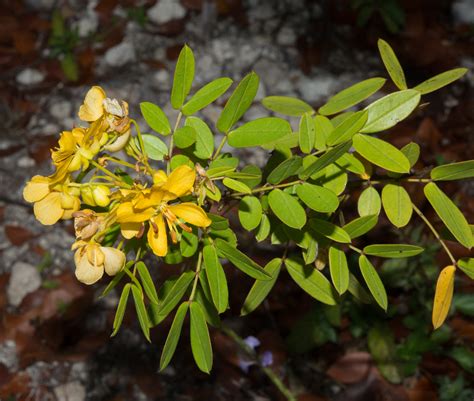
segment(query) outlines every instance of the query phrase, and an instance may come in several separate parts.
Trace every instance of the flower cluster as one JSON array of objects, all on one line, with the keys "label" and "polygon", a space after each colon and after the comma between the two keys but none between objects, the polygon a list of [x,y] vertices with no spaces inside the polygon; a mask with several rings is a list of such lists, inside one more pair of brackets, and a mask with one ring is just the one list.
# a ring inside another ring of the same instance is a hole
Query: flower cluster
[{"label": "flower cluster", "polygon": [[[162,170],[150,168],[145,152],[132,145],[131,125],[133,121],[128,117],[128,104],[107,97],[102,87],[94,86],[88,92],[78,114],[80,120],[87,123],[88,127],[75,127],[70,131],[62,132],[56,148],[50,152],[55,171],[51,176],[34,176],[25,186],[23,194],[25,200],[34,204],[34,214],[43,225],[53,225],[61,219],[74,219],[76,240],[72,247],[75,251],[76,277],[85,284],[94,284],[106,273],[111,276],[122,270],[127,258],[122,249],[126,240],[141,238],[147,228],[147,242],[157,256],[166,256],[168,249],[168,234],[174,244],[180,240],[180,230],[192,231],[188,224],[206,228],[211,222],[202,208],[191,201],[180,202],[179,198],[192,197],[196,176],[195,170],[188,166],[179,166],[168,175]],[[122,164],[139,172],[143,171],[147,175],[129,183],[107,168],[108,161]],[[101,245],[108,233],[119,226],[123,238],[116,247]],[[137,160],[135,165],[109,155],[123,149]],[[140,162],[147,167],[140,169]]]}]

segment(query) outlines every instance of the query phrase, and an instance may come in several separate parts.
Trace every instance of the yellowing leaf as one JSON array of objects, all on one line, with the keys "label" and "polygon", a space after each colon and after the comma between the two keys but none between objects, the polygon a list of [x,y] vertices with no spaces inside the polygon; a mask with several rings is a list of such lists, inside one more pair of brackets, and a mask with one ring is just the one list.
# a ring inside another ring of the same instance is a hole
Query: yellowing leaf
[{"label": "yellowing leaf", "polygon": [[453,265],[449,265],[442,270],[438,278],[433,306],[432,317],[432,322],[434,329],[438,328],[444,323],[450,308],[452,300],[454,287],[454,274],[456,269]]}]

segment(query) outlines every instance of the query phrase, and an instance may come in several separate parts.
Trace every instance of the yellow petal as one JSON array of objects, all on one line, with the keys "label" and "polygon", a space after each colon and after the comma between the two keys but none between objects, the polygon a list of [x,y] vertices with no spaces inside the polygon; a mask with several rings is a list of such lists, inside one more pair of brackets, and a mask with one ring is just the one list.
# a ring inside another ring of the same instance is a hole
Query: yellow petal
[{"label": "yellow petal", "polygon": [[98,120],[104,113],[103,102],[106,98],[105,91],[104,93],[103,89],[97,86],[95,86],[90,89],[86,95],[84,102],[80,107],[78,115],[81,120],[90,122]]},{"label": "yellow petal", "polygon": [[64,220],[70,219],[73,217],[73,213],[74,213],[80,209],[80,202],[79,198],[75,197],[74,198],[73,204],[71,209],[65,209],[62,218]]},{"label": "yellow petal", "polygon": [[105,271],[109,276],[113,276],[119,272],[123,267],[125,265],[126,259],[124,252],[112,247],[102,247],[100,248],[105,257],[105,261],[104,263]]},{"label": "yellow petal", "polygon": [[193,203],[186,202],[180,204],[169,206],[169,209],[178,217],[182,219],[186,222],[193,225],[200,227],[207,227],[211,224],[211,220],[207,216],[206,212],[202,208],[197,205]]},{"label": "yellow petal", "polygon": [[167,177],[166,173],[162,170],[158,170],[153,173],[153,181],[154,185],[158,186],[162,186],[167,181]]},{"label": "yellow petal", "polygon": [[117,222],[123,223],[128,222],[140,223],[148,220],[155,212],[153,208],[149,208],[139,212],[134,209],[131,202],[125,202],[120,204],[117,210]]},{"label": "yellow petal", "polygon": [[53,192],[48,194],[45,198],[34,204],[34,213],[36,218],[44,225],[52,225],[56,223],[63,215],[64,211],[61,206],[61,193],[57,192]]},{"label": "yellow petal", "polygon": [[105,256],[103,252],[101,251],[101,247],[97,244],[88,244],[86,248],[86,252],[89,263],[90,263],[95,266],[103,265],[105,261]]},{"label": "yellow petal", "polygon": [[169,176],[166,182],[161,188],[170,192],[178,197],[180,197],[191,192],[195,181],[195,171],[190,167],[186,165],[181,165],[174,170]]},{"label": "yellow petal", "polygon": [[37,175],[35,176],[28,182],[23,191],[23,195],[24,199],[28,202],[36,202],[44,198],[49,192],[49,178]]},{"label": "yellow petal", "polygon": [[164,220],[162,214],[158,215],[150,220],[156,225],[157,229],[158,229],[156,234],[153,227],[151,223],[147,234],[147,238],[150,246],[154,254],[158,256],[166,256],[168,248],[167,235]]},{"label": "yellow petal", "polygon": [[452,300],[454,287],[454,274],[456,270],[455,266],[449,265],[442,270],[438,278],[436,287],[432,315],[432,322],[434,329],[439,328],[444,322],[449,312]]},{"label": "yellow petal", "polygon": [[94,284],[96,282],[103,276],[104,272],[104,266],[102,265],[95,266],[90,263],[89,262],[86,252],[82,252],[82,249],[78,249],[75,254],[74,258],[76,267],[75,274],[77,279],[81,282],[88,285]]},{"label": "yellow petal", "polygon": [[123,222],[125,223],[120,223],[121,233],[124,238],[129,239],[130,239],[136,236],[140,231],[141,227],[143,223],[139,222]]}]

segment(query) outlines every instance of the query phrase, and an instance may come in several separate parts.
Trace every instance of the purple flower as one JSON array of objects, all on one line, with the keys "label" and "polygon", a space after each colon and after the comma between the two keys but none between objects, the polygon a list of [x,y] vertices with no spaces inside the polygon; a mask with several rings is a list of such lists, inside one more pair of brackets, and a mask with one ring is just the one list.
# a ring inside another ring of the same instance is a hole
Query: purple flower
[{"label": "purple flower", "polygon": [[249,336],[245,338],[244,341],[248,346],[254,350],[261,344],[257,337],[251,336]]},{"label": "purple flower", "polygon": [[273,364],[273,355],[271,351],[266,351],[261,355],[260,360],[262,366],[267,367]]},{"label": "purple flower", "polygon": [[242,371],[247,374],[248,373],[251,366],[256,364],[256,362],[254,361],[247,360],[240,358],[239,359],[239,366]]}]

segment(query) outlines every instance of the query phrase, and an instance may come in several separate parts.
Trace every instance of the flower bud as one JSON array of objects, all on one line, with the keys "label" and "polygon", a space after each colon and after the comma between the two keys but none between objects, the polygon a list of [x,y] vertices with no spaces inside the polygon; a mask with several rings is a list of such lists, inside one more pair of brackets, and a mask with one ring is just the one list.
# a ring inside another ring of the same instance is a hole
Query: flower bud
[{"label": "flower bud", "polygon": [[96,206],[96,204],[93,195],[91,186],[85,185],[81,187],[81,196],[83,200],[84,203],[92,206]]},{"label": "flower bud", "polygon": [[101,250],[105,257],[104,264],[105,271],[109,276],[113,276],[119,272],[123,267],[125,265],[126,259],[124,252],[112,247],[100,247]]},{"label": "flower bud", "polygon": [[95,186],[92,191],[92,195],[96,205],[103,207],[108,206],[110,202],[110,189],[106,186],[102,185],[98,185],[100,186]]}]

